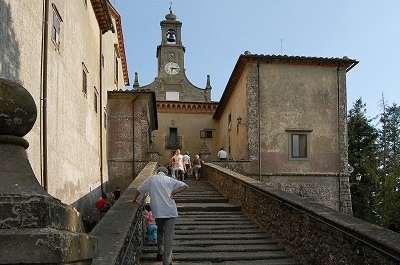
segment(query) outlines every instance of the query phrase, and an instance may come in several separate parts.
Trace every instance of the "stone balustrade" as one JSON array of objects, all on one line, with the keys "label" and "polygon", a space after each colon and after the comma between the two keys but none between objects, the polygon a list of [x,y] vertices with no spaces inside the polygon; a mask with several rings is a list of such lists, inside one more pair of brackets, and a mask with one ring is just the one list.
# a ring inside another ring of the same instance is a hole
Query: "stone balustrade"
[{"label": "stone balustrade", "polygon": [[271,235],[294,256],[305,264],[323,264],[327,265],[348,264],[400,264],[400,235],[382,227],[377,226],[317,203],[309,198],[302,197],[280,190],[272,188],[258,181],[213,164],[206,164],[204,168],[205,177],[213,185],[232,203],[241,205],[243,213],[251,219],[270,235]]}]

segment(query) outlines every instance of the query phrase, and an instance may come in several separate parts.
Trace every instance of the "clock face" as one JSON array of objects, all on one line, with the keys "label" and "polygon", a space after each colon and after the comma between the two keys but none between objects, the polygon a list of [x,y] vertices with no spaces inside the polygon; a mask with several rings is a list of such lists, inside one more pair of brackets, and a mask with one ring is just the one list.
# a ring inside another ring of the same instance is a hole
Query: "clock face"
[{"label": "clock face", "polygon": [[175,75],[179,73],[180,69],[178,64],[174,62],[169,62],[165,64],[165,71],[166,73],[171,75]]}]

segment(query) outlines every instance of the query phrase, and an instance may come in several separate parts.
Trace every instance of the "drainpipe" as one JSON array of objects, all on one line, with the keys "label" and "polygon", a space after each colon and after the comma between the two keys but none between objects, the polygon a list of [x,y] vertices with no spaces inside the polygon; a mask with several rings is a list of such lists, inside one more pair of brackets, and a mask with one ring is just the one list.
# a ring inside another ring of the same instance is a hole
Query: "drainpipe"
[{"label": "drainpipe", "polygon": [[339,211],[343,211],[342,207],[341,188],[341,182],[340,184],[341,178],[341,174],[340,165],[341,161],[340,148],[340,104],[340,75],[339,77],[340,64],[337,68],[337,114],[337,121],[338,129],[337,127],[338,137],[338,160],[339,164],[338,173],[338,182],[339,204]]},{"label": "drainpipe", "polygon": [[257,66],[257,87],[258,95],[257,99],[258,105],[258,144],[259,142],[258,151],[258,167],[259,177],[259,181],[261,181],[261,168],[262,170],[261,161],[261,121],[260,98],[260,59],[258,59]]},{"label": "drainpipe", "polygon": [[40,105],[40,110],[41,114],[40,127],[41,132],[40,135],[40,148],[41,156],[40,154],[41,176],[41,183],[45,191],[48,191],[47,156],[47,84],[47,75],[48,53],[48,27],[49,5],[49,0],[44,0],[43,3],[42,33],[41,61],[41,74],[40,97],[41,98]]},{"label": "drainpipe", "polygon": [[102,89],[102,73],[103,75],[102,66],[102,32],[100,29],[99,40],[99,91],[99,107],[100,105],[99,113],[99,128],[100,148],[100,179],[101,191],[104,192],[104,188],[103,183],[104,182],[103,177],[103,110]]}]

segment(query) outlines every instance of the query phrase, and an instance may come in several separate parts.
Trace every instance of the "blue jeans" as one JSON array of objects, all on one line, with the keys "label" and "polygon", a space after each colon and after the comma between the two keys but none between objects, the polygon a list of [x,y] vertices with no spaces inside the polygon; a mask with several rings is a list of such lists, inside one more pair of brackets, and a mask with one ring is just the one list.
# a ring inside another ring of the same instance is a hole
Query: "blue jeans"
[{"label": "blue jeans", "polygon": [[157,226],[155,224],[151,224],[146,226],[147,235],[147,239],[150,241],[156,241],[157,239]]},{"label": "blue jeans", "polygon": [[163,259],[163,265],[167,265],[172,264],[172,245],[175,233],[174,230],[175,224],[177,217],[172,217],[174,218],[156,218],[155,220],[158,228],[157,231],[157,244],[158,248],[157,253],[162,255]]}]

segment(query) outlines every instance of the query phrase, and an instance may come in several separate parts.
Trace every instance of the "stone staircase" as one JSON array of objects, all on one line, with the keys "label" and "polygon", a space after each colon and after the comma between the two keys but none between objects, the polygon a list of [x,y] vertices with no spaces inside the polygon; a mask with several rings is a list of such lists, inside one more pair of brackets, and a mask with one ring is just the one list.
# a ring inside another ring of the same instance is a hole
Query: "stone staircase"
[{"label": "stone staircase", "polygon": [[[241,208],[231,204],[221,195],[207,181],[195,181],[190,179],[186,181],[189,186],[189,190],[176,196],[176,200],[178,207],[179,215],[175,229],[176,233],[173,248],[173,264],[207,264],[218,263],[227,265],[230,264],[236,265],[243,264],[260,265],[273,264],[300,264],[272,239],[241,213]],[[143,250],[140,264],[153,265],[163,263],[155,261],[157,247],[154,245],[145,245]]]}]

